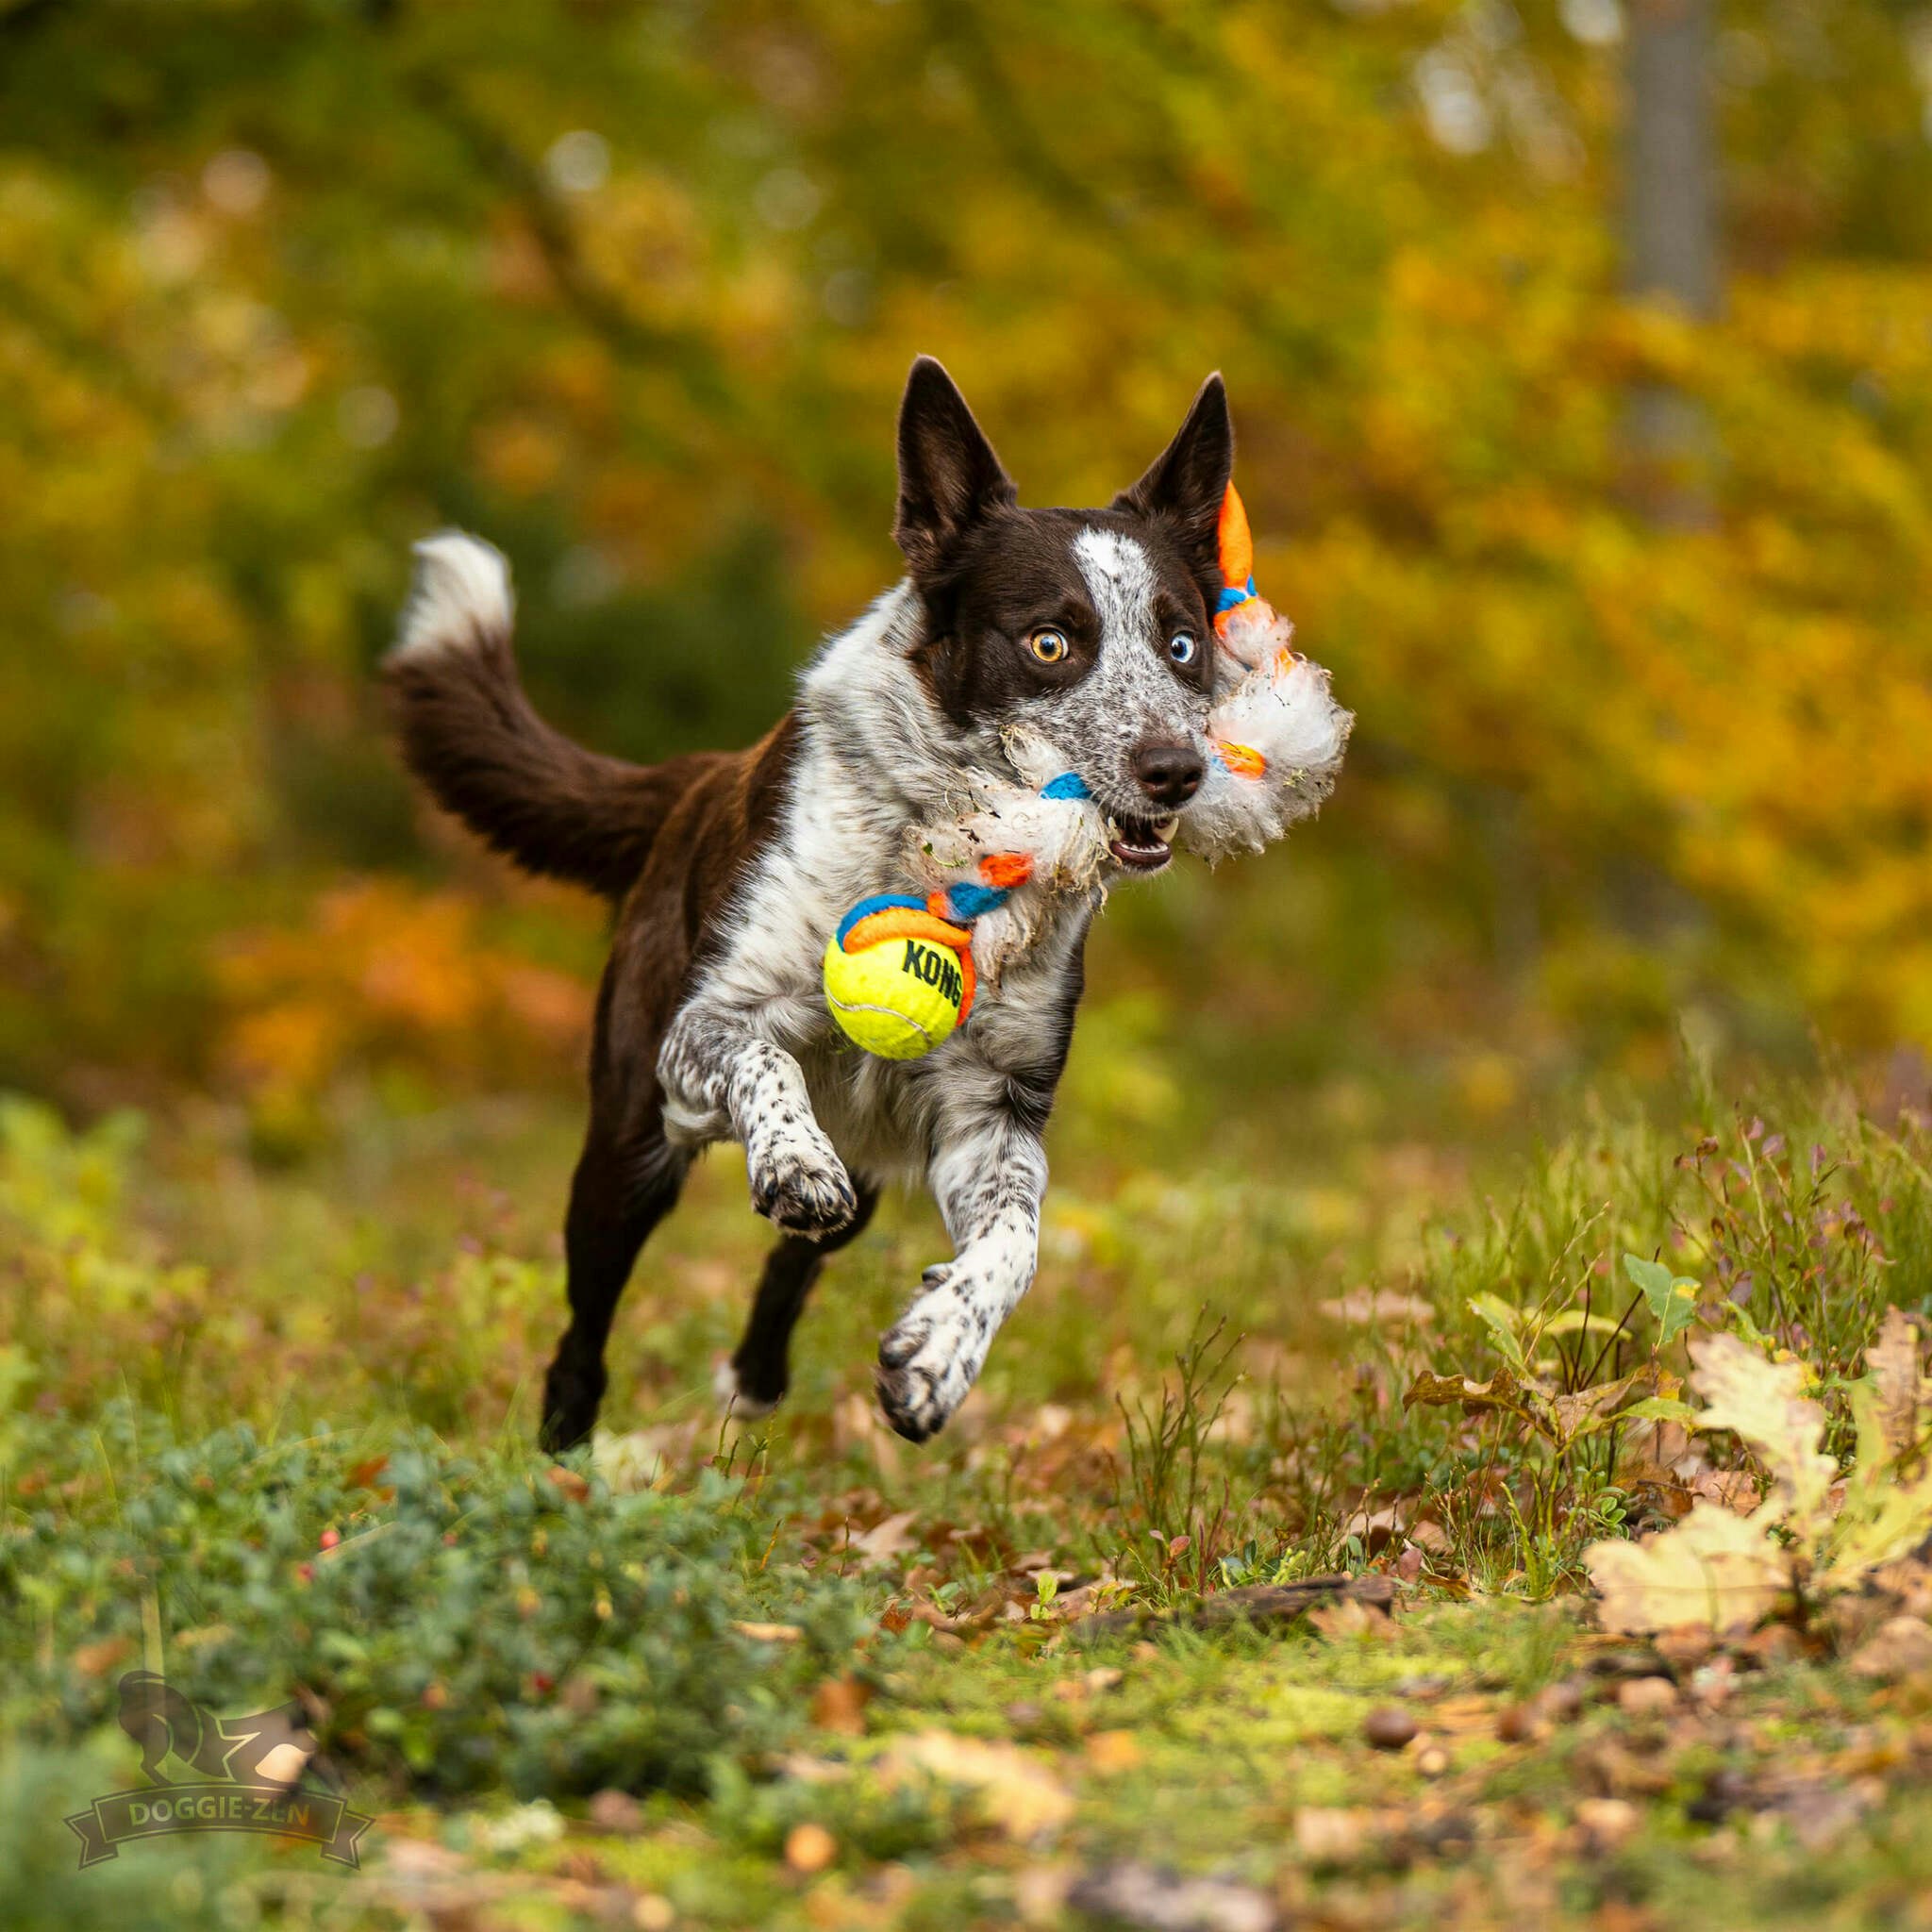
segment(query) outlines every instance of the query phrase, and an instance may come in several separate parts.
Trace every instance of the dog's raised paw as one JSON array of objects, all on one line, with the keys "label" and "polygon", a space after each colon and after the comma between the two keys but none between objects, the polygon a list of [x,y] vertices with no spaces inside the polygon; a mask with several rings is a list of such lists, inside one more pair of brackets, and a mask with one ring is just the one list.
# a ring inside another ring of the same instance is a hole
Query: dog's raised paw
[{"label": "dog's raised paw", "polygon": [[879,1341],[877,1381],[881,1409],[896,1433],[914,1442],[925,1441],[944,1425],[970,1390],[983,1351],[974,1351],[970,1343],[976,1330],[966,1308],[943,1289],[944,1268],[927,1272],[928,1289]]},{"label": "dog's raised paw", "polygon": [[841,1161],[824,1134],[813,1125],[787,1123],[770,1133],[758,1136],[747,1144],[747,1161],[754,1209],[786,1231],[807,1236],[825,1236],[840,1231],[851,1222],[858,1210],[858,1195]]},{"label": "dog's raised paw", "polygon": [[942,1428],[951,1412],[941,1401],[932,1374],[915,1363],[893,1368],[882,1364],[875,1373],[880,1407],[893,1432],[912,1443],[924,1443]]}]

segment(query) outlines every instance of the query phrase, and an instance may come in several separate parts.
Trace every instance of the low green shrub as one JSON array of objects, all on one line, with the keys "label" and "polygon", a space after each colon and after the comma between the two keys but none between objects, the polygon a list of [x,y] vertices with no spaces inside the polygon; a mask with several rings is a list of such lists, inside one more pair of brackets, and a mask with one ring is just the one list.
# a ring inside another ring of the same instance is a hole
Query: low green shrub
[{"label": "low green shrub", "polygon": [[[54,1742],[113,1721],[120,1673],[156,1660],[175,1689],[216,1711],[238,1715],[304,1696],[327,1755],[341,1765],[450,1792],[504,1786],[523,1795],[706,1787],[714,1761],[771,1751],[792,1734],[812,1685],[860,1636],[862,1598],[856,1587],[762,1560],[774,1528],[740,1483],[709,1470],[685,1493],[625,1493],[519,1450],[464,1457],[425,1433],[266,1442],[242,1424],[196,1441],[158,1441],[122,1407],[97,1431],[36,1418],[15,1437],[0,1527],[0,1728]],[[782,1638],[742,1629],[783,1616]]]}]

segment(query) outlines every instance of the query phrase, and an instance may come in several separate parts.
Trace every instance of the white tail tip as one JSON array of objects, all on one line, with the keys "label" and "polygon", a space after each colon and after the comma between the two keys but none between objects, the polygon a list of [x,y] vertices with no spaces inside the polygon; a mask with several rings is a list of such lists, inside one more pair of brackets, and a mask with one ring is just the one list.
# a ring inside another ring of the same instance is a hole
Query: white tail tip
[{"label": "white tail tip", "polygon": [[447,530],[414,545],[417,563],[410,595],[403,615],[392,657],[419,657],[472,646],[486,637],[507,635],[511,627],[513,604],[508,561],[494,546],[462,532]]}]

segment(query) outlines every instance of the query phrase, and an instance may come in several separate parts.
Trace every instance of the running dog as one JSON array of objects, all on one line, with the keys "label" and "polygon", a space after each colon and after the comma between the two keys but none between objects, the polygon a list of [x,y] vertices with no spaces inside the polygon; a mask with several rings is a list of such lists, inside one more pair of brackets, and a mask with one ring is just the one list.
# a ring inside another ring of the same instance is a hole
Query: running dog
[{"label": "running dog", "polygon": [[[913,363],[899,412],[896,536],[907,575],[847,630],[824,642],[802,676],[794,707],[756,745],[641,767],[586,750],[547,725],[526,702],[511,653],[512,602],[505,559],[477,539],[449,532],[420,544],[417,581],[386,668],[407,761],[436,801],[529,871],[586,886],[616,906],[615,936],[596,1007],[589,1126],[565,1220],[570,1321],[547,1376],[541,1439],[555,1453],[588,1438],[606,1387],[604,1354],[615,1308],[643,1241],[675,1204],[696,1152],[720,1140],[743,1143],[753,1206],[778,1228],[740,1347],[719,1373],[719,1395],[741,1415],[765,1412],[786,1393],[789,1339],[825,1257],[861,1232],[887,1181],[923,1178],[941,1211],[955,1252],[933,1268],[878,1348],[878,1400],[898,1434],[924,1442],[955,1413],[1035,1274],[1046,1161],[1041,1140],[1072,1040],[1089,923],[1109,882],[1158,871],[1206,773],[1216,661],[1217,525],[1233,462],[1233,432],[1222,378],[1209,376],[1167,450],[1105,509],[1022,508],[1014,485],[945,369],[926,357]],[[831,1024],[821,990],[821,952],[843,912],[868,894],[902,890],[906,828],[950,814],[978,774],[1002,768],[1003,735],[1017,726],[1051,741],[1107,815],[1108,869],[1092,890],[1054,900],[1024,952],[980,991],[969,1023],[924,1058],[893,1062],[852,1050]]]}]

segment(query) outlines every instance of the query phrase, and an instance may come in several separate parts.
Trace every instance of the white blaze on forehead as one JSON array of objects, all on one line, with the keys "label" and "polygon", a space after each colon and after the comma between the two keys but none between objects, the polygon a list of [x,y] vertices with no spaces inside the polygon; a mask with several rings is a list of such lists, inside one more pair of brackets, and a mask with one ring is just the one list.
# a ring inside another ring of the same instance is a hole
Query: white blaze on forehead
[{"label": "white blaze on forehead", "polygon": [[1071,547],[1101,625],[1101,651],[1093,673],[1078,686],[1079,701],[1090,712],[1089,730],[1094,741],[1122,737],[1137,739],[1150,732],[1172,739],[1191,734],[1206,715],[1206,694],[1181,681],[1168,662],[1154,617],[1159,581],[1149,552],[1133,537],[1089,527],[1076,536]]},{"label": "white blaze on forehead", "polygon": [[1150,742],[1191,744],[1206,754],[1204,728],[1209,702],[1208,691],[1175,674],[1156,620],[1161,582],[1148,550],[1132,536],[1088,526],[1072,539],[1069,548],[1095,613],[1100,632],[1098,657],[1085,675],[1036,698],[1026,719],[1058,746],[1104,810],[1119,814],[1145,813],[1149,803],[1135,771],[1138,751]]},{"label": "white blaze on forehead", "polygon": [[1155,572],[1145,550],[1138,541],[1120,533],[1091,528],[1082,529],[1071,547],[1100,621],[1103,644],[1114,640],[1146,639],[1151,636],[1153,602],[1158,589]]}]

